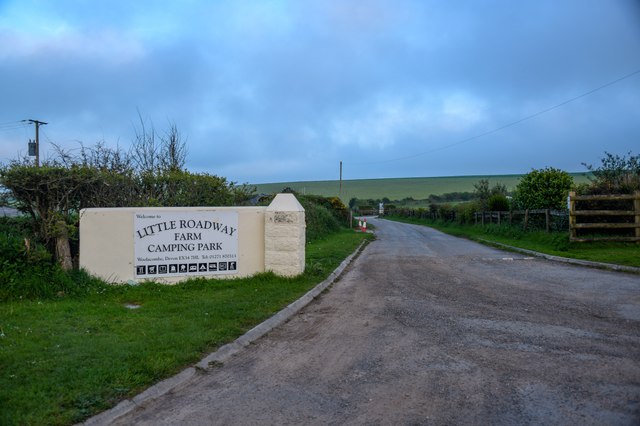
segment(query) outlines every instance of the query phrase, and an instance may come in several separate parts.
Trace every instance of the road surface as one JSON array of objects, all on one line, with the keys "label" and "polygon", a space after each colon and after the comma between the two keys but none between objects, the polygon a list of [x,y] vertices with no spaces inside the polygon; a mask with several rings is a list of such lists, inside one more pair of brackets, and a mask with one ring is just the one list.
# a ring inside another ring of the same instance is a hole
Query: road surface
[{"label": "road surface", "polygon": [[300,313],[221,366],[198,377],[185,386],[126,416],[118,424],[162,425],[329,424],[577,424],[640,424],[640,276],[571,266],[493,249],[423,227],[372,219],[377,228],[378,239],[371,243],[338,283]]}]

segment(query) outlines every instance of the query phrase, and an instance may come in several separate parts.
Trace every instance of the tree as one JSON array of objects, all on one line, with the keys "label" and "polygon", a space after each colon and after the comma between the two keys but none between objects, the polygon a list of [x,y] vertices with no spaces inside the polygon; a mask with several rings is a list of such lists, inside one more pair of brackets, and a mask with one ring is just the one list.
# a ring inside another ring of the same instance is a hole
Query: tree
[{"label": "tree", "polygon": [[632,193],[640,190],[640,155],[633,155],[628,151],[629,158],[605,152],[605,156],[601,160],[601,166],[595,167],[582,163],[593,175],[589,191],[593,193]]},{"label": "tree", "polygon": [[163,135],[156,137],[157,135],[153,122],[147,123],[138,111],[140,125],[134,128],[135,133],[135,137],[128,155],[130,162],[138,172],[155,174],[159,173],[180,171],[184,170],[187,152],[186,140],[184,140],[176,124],[170,121],[168,129]]},{"label": "tree", "polygon": [[569,191],[573,185],[573,177],[566,172],[553,168],[549,167],[544,169],[534,170],[523,176],[517,186],[515,191],[514,202],[519,208],[526,209],[561,209],[566,208],[566,201]]},{"label": "tree", "polygon": [[81,200],[85,191],[94,189],[99,179],[99,172],[95,169],[87,167],[77,166],[67,168],[59,165],[51,165],[46,163],[39,167],[17,163],[14,163],[0,170],[0,183],[9,189],[19,208],[31,216],[40,236],[48,245],[54,249],[56,259],[65,270],[72,269],[72,258],[69,237],[74,231],[73,222],[70,216],[78,212],[81,207]]},{"label": "tree", "polygon": [[135,128],[135,137],[129,155],[136,170],[141,173],[156,174],[160,169],[160,162],[161,152],[160,145],[156,140],[155,129],[152,123],[148,128],[140,112],[138,111],[140,126]]},{"label": "tree", "polygon": [[504,184],[496,183],[491,189],[490,187],[488,179],[480,179],[474,186],[474,195],[477,201],[480,210],[492,210],[489,206],[489,202],[492,197],[497,196],[501,196],[506,200],[507,189]]},{"label": "tree", "polygon": [[474,194],[476,198],[479,202],[483,209],[487,208],[486,207],[486,203],[490,195],[489,180],[487,179],[480,179],[474,186]]},{"label": "tree", "polygon": [[358,199],[354,197],[353,197],[349,200],[349,204],[348,205],[351,210],[355,209],[358,203]]},{"label": "tree", "polygon": [[174,172],[183,170],[185,165],[187,152],[186,141],[183,141],[181,134],[178,130],[176,124],[172,122],[164,136],[161,139],[160,168],[164,171]]}]

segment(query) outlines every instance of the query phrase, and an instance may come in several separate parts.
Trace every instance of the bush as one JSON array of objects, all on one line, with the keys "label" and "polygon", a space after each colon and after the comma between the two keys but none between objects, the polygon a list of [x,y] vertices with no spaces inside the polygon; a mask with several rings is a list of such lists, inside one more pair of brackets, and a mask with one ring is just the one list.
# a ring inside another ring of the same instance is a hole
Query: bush
[{"label": "bush", "polygon": [[474,214],[478,209],[478,204],[474,202],[470,202],[466,203],[462,203],[457,205],[455,209],[456,211],[456,219],[457,223],[462,224],[475,224],[475,219]]},{"label": "bush", "polygon": [[103,284],[82,271],[64,272],[58,264],[53,262],[50,254],[45,247],[31,239],[3,232],[0,235],[0,301],[23,299],[49,299],[62,296],[84,294],[90,289]]},{"label": "bush", "polygon": [[326,207],[311,200],[304,198],[299,201],[305,209],[306,233],[306,238],[307,242],[315,241],[329,234],[340,230],[341,226],[335,216]]},{"label": "bush", "polygon": [[491,211],[506,211],[510,210],[510,205],[509,201],[505,195],[497,193],[490,196],[487,202],[488,210]]},{"label": "bush", "polygon": [[497,183],[491,188],[490,188],[488,179],[482,179],[475,184],[474,185],[474,191],[473,195],[477,202],[479,210],[484,211],[488,210],[491,211],[499,211],[492,209],[489,205],[489,201],[492,197],[497,195],[501,195],[506,197],[507,191],[507,187],[503,184]]},{"label": "bush", "polygon": [[453,220],[455,216],[455,212],[453,208],[450,204],[441,204],[440,206],[439,204],[437,211],[437,215],[438,219],[445,220]]},{"label": "bush", "polygon": [[606,152],[605,155],[601,160],[601,165],[595,168],[591,165],[583,164],[593,174],[593,178],[589,187],[583,189],[582,193],[595,194],[612,194],[616,193],[625,194],[640,190],[640,155],[634,155],[630,152],[628,153],[629,157],[616,155]]},{"label": "bush", "polygon": [[228,206],[243,203],[252,196],[252,191],[242,191],[247,188],[228,183],[225,178],[203,173],[192,173],[187,171],[175,170],[155,174],[147,173],[140,176],[141,197],[137,204],[144,206],[182,207],[187,206]]},{"label": "bush", "polygon": [[[326,197],[314,195],[301,195],[290,188],[284,188],[281,192],[294,194],[305,210],[306,234],[306,241],[309,242],[320,239],[327,235],[340,230],[342,226],[348,225],[349,211],[339,198],[335,197]],[[260,203],[262,205],[269,205],[273,200],[276,194],[271,195],[263,198]]]},{"label": "bush", "polygon": [[349,218],[349,210],[342,202],[339,197],[326,197],[314,195],[307,195],[303,196],[297,195],[297,198],[302,201],[306,200],[315,204],[323,206],[335,217],[338,222],[346,224]]},{"label": "bush", "polygon": [[21,216],[17,217],[0,217],[0,234],[6,235],[27,237],[31,237],[33,234],[33,224],[30,218],[25,216]]},{"label": "bush", "polygon": [[516,188],[514,202],[519,209],[562,209],[566,208],[566,201],[569,191],[573,185],[573,178],[567,172],[552,168],[544,168],[546,169],[533,170],[521,178]]},{"label": "bush", "polygon": [[2,269],[4,270],[16,268],[19,269],[32,265],[48,264],[51,260],[51,256],[47,250],[41,245],[31,241],[30,239],[21,236],[9,235],[3,232],[0,236],[0,258],[2,262]]}]

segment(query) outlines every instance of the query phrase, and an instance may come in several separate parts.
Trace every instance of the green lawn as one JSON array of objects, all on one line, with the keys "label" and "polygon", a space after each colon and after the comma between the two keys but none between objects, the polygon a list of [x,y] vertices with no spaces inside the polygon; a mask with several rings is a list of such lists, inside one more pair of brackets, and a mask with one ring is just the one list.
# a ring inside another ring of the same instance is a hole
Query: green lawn
[{"label": "green lawn", "polygon": [[[408,197],[416,199],[426,199],[430,195],[440,195],[453,192],[473,192],[475,183],[482,179],[488,179],[491,186],[500,183],[506,185],[509,190],[514,190],[522,175],[488,175],[483,176],[428,177],[350,180],[342,180],[342,194],[341,198],[345,204],[353,197],[360,199],[381,199],[386,197],[392,200],[401,200]],[[291,188],[302,194],[311,194],[327,196],[338,196],[340,191],[340,184],[338,180],[328,181],[288,182],[256,184],[258,193],[271,193],[278,192],[287,187]],[[575,183],[589,182],[585,173],[572,173]]]},{"label": "green lawn", "polygon": [[636,267],[640,267],[640,244],[619,242],[573,243],[569,243],[568,232],[548,233],[541,231],[524,232],[515,227],[492,225],[461,225],[450,222],[431,221],[424,219],[394,217],[389,219],[432,227],[446,233],[483,242],[495,242],[556,256],[607,263]]},{"label": "green lawn", "polygon": [[[262,274],[252,278],[232,280],[194,280],[174,286],[153,284],[110,286],[106,285],[89,295],[75,298],[67,297],[56,300],[23,300],[0,303],[0,424],[56,425],[76,423],[138,393],[150,385],[176,373],[218,347],[235,339],[297,298],[321,281],[368,236],[346,230],[307,245],[307,271],[300,277],[289,279],[279,278],[271,274]],[[131,310],[127,305],[140,306]]]}]

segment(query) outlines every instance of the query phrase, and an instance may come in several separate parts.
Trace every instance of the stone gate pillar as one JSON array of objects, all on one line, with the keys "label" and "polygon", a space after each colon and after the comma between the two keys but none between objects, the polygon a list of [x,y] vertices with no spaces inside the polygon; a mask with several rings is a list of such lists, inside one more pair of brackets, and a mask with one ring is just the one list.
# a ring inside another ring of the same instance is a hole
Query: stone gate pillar
[{"label": "stone gate pillar", "polygon": [[267,208],[265,215],[265,271],[271,271],[282,276],[294,276],[303,273],[305,268],[305,211],[293,194],[283,193],[277,195]]}]

